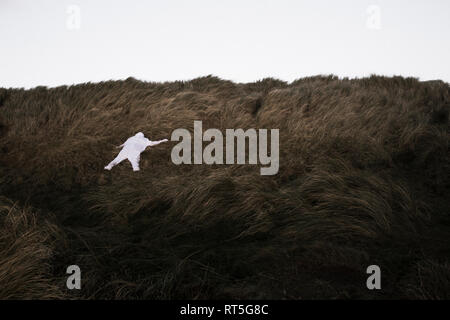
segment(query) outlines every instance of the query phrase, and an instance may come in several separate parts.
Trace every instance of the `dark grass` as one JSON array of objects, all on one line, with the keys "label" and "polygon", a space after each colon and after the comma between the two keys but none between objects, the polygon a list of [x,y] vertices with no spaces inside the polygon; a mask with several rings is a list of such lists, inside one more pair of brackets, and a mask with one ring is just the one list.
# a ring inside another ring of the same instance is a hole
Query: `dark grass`
[{"label": "dark grass", "polygon": [[[395,298],[445,299],[450,296],[449,110],[450,106],[450,86],[442,81],[424,82],[411,78],[373,76],[357,80],[318,76],[287,83],[273,78],[241,85],[213,77],[198,78],[188,82],[148,83],[132,79],[54,88],[0,89],[0,193],[3,197],[1,209],[0,286],[0,298],[189,299],[227,298],[240,299],[326,299],[345,298],[364,299]],[[276,176],[260,176],[259,166],[174,165],[170,159],[172,141],[148,150],[142,156],[140,172],[134,173],[126,161],[108,172],[102,169],[116,154],[115,146],[140,130],[152,139],[170,138],[171,131],[179,127],[192,129],[194,120],[203,120],[203,128],[280,128],[280,170]],[[82,290],[75,293],[65,289],[65,269],[74,263],[82,269]],[[369,291],[366,287],[366,267],[377,263],[382,269],[382,291]]]}]

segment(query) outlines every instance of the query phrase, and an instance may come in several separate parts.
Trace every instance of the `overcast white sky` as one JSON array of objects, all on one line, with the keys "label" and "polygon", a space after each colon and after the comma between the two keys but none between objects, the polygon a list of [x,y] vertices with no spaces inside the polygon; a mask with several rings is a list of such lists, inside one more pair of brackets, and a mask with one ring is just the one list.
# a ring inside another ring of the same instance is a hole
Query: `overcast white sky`
[{"label": "overcast white sky", "polygon": [[33,87],[39,85],[53,86],[91,81],[95,82],[112,79],[124,79],[130,76],[147,81],[185,80],[210,74],[240,82],[256,81],[265,77],[274,77],[287,81],[318,74],[333,74],[343,77],[359,77],[374,74],[411,76],[426,80],[441,79],[450,83],[450,0],[442,0],[219,0],[152,0],[148,1],[128,0],[0,0],[0,87]]}]

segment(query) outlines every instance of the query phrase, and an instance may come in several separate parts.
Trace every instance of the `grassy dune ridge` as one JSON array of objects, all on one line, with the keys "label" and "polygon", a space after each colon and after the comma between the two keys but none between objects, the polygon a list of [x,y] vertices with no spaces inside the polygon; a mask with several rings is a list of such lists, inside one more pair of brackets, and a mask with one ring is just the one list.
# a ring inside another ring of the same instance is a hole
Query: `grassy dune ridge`
[{"label": "grassy dune ridge", "polygon": [[[208,76],[185,82],[149,83],[132,79],[52,88],[0,89],[0,222],[0,283],[6,283],[8,290],[0,290],[0,298],[79,298],[118,299],[231,298],[242,299],[265,298],[288,299],[343,298],[375,299],[382,298],[406,298],[441,299],[450,297],[450,213],[449,136],[450,86],[442,81],[422,82],[412,78],[373,76],[369,78],[349,80],[330,76],[303,78],[290,83],[272,79],[243,84]],[[203,129],[252,128],[280,129],[280,170],[276,176],[261,176],[257,165],[173,165],[169,155],[175,142],[158,145],[141,155],[141,172],[134,173],[127,161],[108,172],[102,169],[117,153],[116,146],[140,130],[152,140],[169,138],[175,128],[193,129],[193,120],[203,120]],[[65,267],[78,264],[82,271],[82,290],[75,292],[65,289]],[[366,267],[377,263],[382,269],[382,291],[369,291],[366,287]],[[18,223],[25,237],[13,231],[11,223]],[[28,277],[21,277],[24,268],[28,268]]]}]

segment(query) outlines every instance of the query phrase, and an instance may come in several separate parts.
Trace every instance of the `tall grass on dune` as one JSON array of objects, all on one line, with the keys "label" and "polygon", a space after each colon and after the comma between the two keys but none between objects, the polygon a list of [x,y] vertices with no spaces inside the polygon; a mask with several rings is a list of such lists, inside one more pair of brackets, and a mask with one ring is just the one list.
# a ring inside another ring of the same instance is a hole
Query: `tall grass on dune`
[{"label": "tall grass on dune", "polygon": [[[422,82],[412,78],[374,76],[362,79],[339,79],[333,76],[320,76],[300,79],[291,83],[270,79],[244,84],[227,81],[210,76],[183,82],[151,83],[132,79],[50,88],[0,90],[0,193],[20,205],[38,209],[39,215],[30,210],[19,211],[40,226],[50,223],[60,234],[45,253],[17,257],[2,253],[1,260],[34,269],[46,287],[40,291],[41,297],[103,299],[188,299],[227,298],[244,299],[265,298],[282,299],[355,298],[359,299],[402,298],[440,299],[449,296],[448,277],[450,223],[449,131],[450,87],[442,81]],[[140,130],[153,140],[169,138],[174,129],[185,128],[192,131],[194,120],[201,120],[204,128],[280,129],[280,170],[276,176],[261,176],[257,165],[174,165],[169,155],[175,142],[160,145],[141,154],[141,172],[135,173],[126,161],[109,172],[102,169],[117,154],[115,147]],[[75,293],[67,290],[63,281],[65,266],[78,264],[83,272],[83,289]],[[366,267],[373,264],[379,265],[383,273],[383,291],[369,291],[366,287]],[[23,282],[11,281],[14,294],[2,297],[36,297],[26,291],[35,280],[24,278]],[[47,243],[31,233],[23,248],[33,248]],[[416,282],[418,273],[430,280],[428,284]],[[20,270],[18,266],[7,271]]]},{"label": "tall grass on dune", "polygon": [[51,263],[55,252],[54,245],[61,232],[57,226],[43,219],[40,220],[30,208],[22,208],[4,197],[0,197],[0,299],[61,299],[66,297],[60,287],[58,278],[53,276]]}]

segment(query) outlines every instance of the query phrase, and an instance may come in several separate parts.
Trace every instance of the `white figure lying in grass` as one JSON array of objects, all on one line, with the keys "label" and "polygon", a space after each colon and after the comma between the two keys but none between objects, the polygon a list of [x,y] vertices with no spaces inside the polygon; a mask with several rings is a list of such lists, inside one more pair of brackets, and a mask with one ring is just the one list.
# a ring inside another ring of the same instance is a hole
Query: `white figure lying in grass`
[{"label": "white figure lying in grass", "polygon": [[156,141],[151,141],[145,137],[143,133],[140,132],[133,136],[127,139],[125,143],[119,146],[118,148],[123,147],[123,148],[114,160],[109,163],[105,168],[106,170],[110,170],[116,165],[123,161],[123,160],[128,159],[131,163],[133,171],[140,171],[139,167],[140,155],[148,146],[154,146],[159,144],[163,142],[167,142],[167,139]]}]

